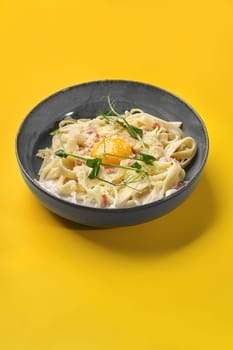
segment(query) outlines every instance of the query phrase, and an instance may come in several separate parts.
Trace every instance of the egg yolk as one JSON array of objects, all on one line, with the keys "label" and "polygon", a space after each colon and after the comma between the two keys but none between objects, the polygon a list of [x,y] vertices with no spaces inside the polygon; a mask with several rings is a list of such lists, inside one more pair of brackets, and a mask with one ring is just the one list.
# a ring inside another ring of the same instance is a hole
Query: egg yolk
[{"label": "egg yolk", "polygon": [[91,153],[92,157],[97,157],[102,159],[103,163],[115,164],[119,164],[122,159],[122,158],[119,157],[126,157],[131,155],[132,153],[132,149],[130,145],[124,140],[119,138],[107,138],[105,139],[100,141],[93,146]]}]

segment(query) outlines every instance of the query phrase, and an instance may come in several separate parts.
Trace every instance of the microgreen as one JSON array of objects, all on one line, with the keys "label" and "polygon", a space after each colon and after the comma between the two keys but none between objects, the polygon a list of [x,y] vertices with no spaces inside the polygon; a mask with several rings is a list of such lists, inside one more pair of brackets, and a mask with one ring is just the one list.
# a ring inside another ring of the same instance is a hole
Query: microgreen
[{"label": "microgreen", "polygon": [[103,112],[100,112],[99,115],[108,122],[112,121],[111,120],[111,116],[110,118],[109,115]]},{"label": "microgreen", "polygon": [[109,96],[107,96],[107,101],[111,112],[115,115],[119,117],[122,117],[122,115],[118,113],[115,109],[115,107],[113,107],[113,105],[111,101]]},{"label": "microgreen", "polygon": [[131,165],[132,169],[133,167],[137,173],[140,173],[142,168],[142,166],[137,162],[136,162]]},{"label": "microgreen", "polygon": [[87,159],[86,161],[86,165],[91,168],[92,168],[92,169],[88,177],[91,179],[92,179],[96,178],[99,172],[101,163],[101,159],[99,158],[95,158],[93,159]]},{"label": "microgreen", "polygon": [[65,152],[64,150],[60,149],[55,152],[55,155],[62,158],[73,157],[73,158],[80,159],[85,161],[86,165],[92,169],[88,177],[92,179],[96,178],[98,176],[100,169],[101,166],[105,166],[117,168],[134,171],[143,175],[148,175],[148,170],[144,168],[137,162],[134,163],[130,166],[126,166],[108,163],[104,163],[101,158],[87,158],[76,154],[70,153]]},{"label": "microgreen", "polygon": [[141,138],[143,137],[143,133],[142,129],[141,129],[129,124],[124,117],[125,126],[124,124],[124,126],[127,130],[130,135],[131,136],[136,139]]},{"label": "microgreen", "polygon": [[154,165],[154,163],[156,159],[155,157],[149,154],[141,153],[139,153],[139,159],[145,163],[150,165]]},{"label": "microgreen", "polygon": [[[110,110],[107,114],[102,112],[100,114],[101,117],[105,119],[108,123],[112,122],[117,124],[121,126],[127,130],[130,136],[138,140],[141,144],[144,150],[145,148],[145,146],[142,139],[143,137],[143,130],[133,125],[129,124],[125,117],[116,111],[116,110],[111,101],[109,96],[108,95],[107,100]],[[114,116],[114,117],[110,115],[111,112]]]},{"label": "microgreen", "polygon": [[129,184],[138,183],[142,180],[144,180],[145,176],[147,176],[149,180],[149,177],[146,175],[148,174],[142,173],[144,174],[129,175],[127,179],[126,180],[119,183],[114,183],[103,178],[97,176],[96,178],[100,181],[107,183],[116,187],[118,187],[125,186],[130,188],[136,191],[141,192],[138,188],[132,186]]},{"label": "microgreen", "polygon": [[60,149],[56,151],[55,154],[55,155],[60,157],[62,158],[66,158],[70,155],[64,151],[65,150]]},{"label": "microgreen", "polygon": [[103,156],[110,156],[117,157],[123,159],[139,160],[145,163],[146,164],[151,165],[155,165],[156,158],[153,156],[149,154],[143,153],[139,153],[134,156],[136,157],[132,157],[126,156],[118,155],[106,152],[105,153],[104,151]]},{"label": "microgreen", "polygon": [[87,158],[86,157],[82,157],[82,156],[76,154],[70,153],[65,152],[63,149],[60,149],[56,151],[55,154],[55,155],[63,158],[67,158],[68,156],[82,160],[85,160],[86,162]]}]

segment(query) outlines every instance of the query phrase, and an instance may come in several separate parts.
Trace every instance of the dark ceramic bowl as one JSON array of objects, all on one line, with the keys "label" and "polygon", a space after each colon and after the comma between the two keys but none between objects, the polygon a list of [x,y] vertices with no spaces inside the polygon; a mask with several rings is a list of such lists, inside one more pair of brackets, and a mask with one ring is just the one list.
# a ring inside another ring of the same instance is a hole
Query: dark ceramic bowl
[{"label": "dark ceramic bowl", "polygon": [[[48,209],[60,216],[75,222],[86,225],[100,227],[109,227],[131,225],[148,221],[165,214],[175,208],[189,196],[195,187],[202,173],[208,154],[208,135],[203,122],[195,111],[178,97],[162,89],[147,84],[130,81],[112,80],[85,83],[70,87],[54,94],[43,101],[32,110],[25,119],[19,129],[16,142],[16,150],[18,163],[24,180],[31,190]],[[119,209],[97,208],[74,204],[62,199],[58,198],[40,187],[36,181],[41,161],[36,155],[37,150],[51,145],[50,131],[55,129],[55,125],[69,113],[87,118],[95,117],[99,111],[108,111],[106,100],[107,94],[117,102],[117,109],[122,112],[127,109],[138,108],[169,121],[183,121],[183,129],[186,134],[193,137],[196,141],[198,146],[197,154],[186,171],[186,184],[174,194],[155,202],[139,206]]]}]

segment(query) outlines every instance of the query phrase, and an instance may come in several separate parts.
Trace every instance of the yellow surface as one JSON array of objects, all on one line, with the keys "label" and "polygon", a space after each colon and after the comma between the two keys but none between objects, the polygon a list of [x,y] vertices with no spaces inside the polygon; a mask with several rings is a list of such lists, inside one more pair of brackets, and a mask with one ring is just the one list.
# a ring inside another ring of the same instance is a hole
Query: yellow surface
[{"label": "yellow surface", "polygon": [[[1,126],[0,130],[1,172],[0,289],[0,350],[120,350],[182,350],[233,349],[233,231],[232,216],[233,176],[232,171],[233,81],[233,48],[232,1],[181,1],[81,0],[66,0],[14,1],[0,0],[1,64]],[[208,162],[203,176],[193,195],[178,209],[163,218],[138,226],[103,230],[75,226],[49,213],[30,192],[22,180],[15,158],[14,144],[16,132],[25,115],[41,100],[53,92],[80,82],[107,78],[128,79],[147,82],[168,89],[186,100],[201,114],[208,128],[211,145]]]}]

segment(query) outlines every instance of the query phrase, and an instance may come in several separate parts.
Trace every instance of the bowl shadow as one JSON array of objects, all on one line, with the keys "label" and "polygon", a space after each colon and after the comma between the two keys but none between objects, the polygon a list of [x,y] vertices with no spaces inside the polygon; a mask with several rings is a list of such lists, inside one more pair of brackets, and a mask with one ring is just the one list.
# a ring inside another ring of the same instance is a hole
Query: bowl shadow
[{"label": "bowl shadow", "polygon": [[189,198],[184,202],[179,207],[168,214],[162,217],[143,224],[133,226],[113,228],[97,228],[80,225],[61,218],[52,214],[59,223],[69,229],[77,233],[87,240],[103,247],[109,250],[116,251],[124,253],[140,255],[159,255],[173,252],[190,244],[203,234],[207,232],[216,221],[218,214],[217,202],[212,189],[210,183],[205,175],[203,175],[196,188]]}]

